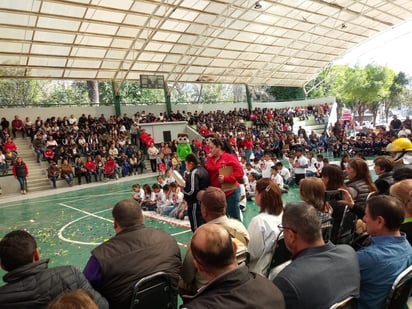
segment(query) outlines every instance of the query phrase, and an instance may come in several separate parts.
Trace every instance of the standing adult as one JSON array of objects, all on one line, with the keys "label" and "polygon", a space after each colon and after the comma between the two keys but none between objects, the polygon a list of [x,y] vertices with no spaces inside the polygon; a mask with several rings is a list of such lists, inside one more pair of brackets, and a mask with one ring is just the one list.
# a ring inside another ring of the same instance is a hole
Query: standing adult
[{"label": "standing adult", "polygon": [[400,130],[402,124],[401,119],[400,121],[397,117],[397,115],[393,115],[393,119],[391,120],[390,125],[396,132]]},{"label": "standing adult", "polygon": [[12,172],[14,176],[18,181],[20,186],[21,194],[26,194],[27,192],[27,179],[26,179],[29,173],[27,165],[25,163],[21,157],[16,157],[16,161],[14,165],[13,163]]},{"label": "standing adult", "polygon": [[253,141],[251,135],[252,134],[246,134],[245,138],[242,140],[241,144],[244,150],[246,161],[248,163],[250,163],[250,159],[253,151]]},{"label": "standing adult", "polygon": [[140,147],[139,125],[135,120],[130,127],[131,144],[135,146],[139,149]]},{"label": "standing adult", "polygon": [[147,149],[147,151],[151,167],[152,172],[156,172],[157,170],[157,161],[156,163],[157,156],[159,153],[159,149],[153,144],[155,143],[150,143]]},{"label": "standing adult", "polygon": [[308,166],[308,162],[307,158],[303,155],[303,149],[301,148],[297,148],[296,150],[295,157],[293,163],[294,172],[295,176],[295,181],[296,185],[299,185],[300,180],[306,177],[306,169]]},{"label": "standing adult", "polygon": [[197,157],[192,153],[186,156],[185,163],[186,167],[185,178],[185,186],[183,190],[184,198],[186,200],[188,207],[188,215],[192,231],[194,232],[198,227],[204,223],[199,204],[196,197],[198,192],[207,188],[209,184],[209,177],[208,173],[205,168],[201,166],[199,161]]},{"label": "standing adult", "polygon": [[111,308],[122,309],[129,309],[132,295],[132,287],[135,282],[143,277],[159,271],[165,272],[170,276],[173,287],[177,288],[178,279],[181,266],[180,250],[175,239],[165,232],[161,230],[144,226],[144,219],[140,205],[134,199],[126,199],[117,203],[112,210],[116,235],[107,241],[92,250],[92,254],[84,270],[84,274],[94,288],[100,292],[109,302]]},{"label": "standing adult", "polygon": [[241,220],[239,201],[240,201],[240,191],[239,182],[242,178],[244,173],[241,165],[237,157],[232,153],[230,145],[218,139],[212,139],[209,144],[210,148],[210,156],[207,161],[205,167],[209,174],[210,186],[221,188],[225,193],[227,201],[227,215],[229,217]]}]

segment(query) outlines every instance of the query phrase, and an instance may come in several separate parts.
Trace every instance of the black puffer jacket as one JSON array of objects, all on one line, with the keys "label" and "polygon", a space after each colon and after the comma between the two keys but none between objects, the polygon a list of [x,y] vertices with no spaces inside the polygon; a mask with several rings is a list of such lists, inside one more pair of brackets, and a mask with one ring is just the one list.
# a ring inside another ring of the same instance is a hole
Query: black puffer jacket
[{"label": "black puffer jacket", "polygon": [[49,260],[42,260],[25,265],[6,274],[3,278],[7,285],[0,287],[0,308],[5,309],[35,309],[46,308],[51,301],[64,292],[79,289],[84,289],[90,292],[100,309],[104,309],[109,308],[107,301],[97,292],[92,288],[87,280],[81,272],[73,266],[62,266],[48,269],[48,264]]},{"label": "black puffer jacket", "polygon": [[366,203],[368,196],[371,192],[370,193],[369,187],[366,181],[362,179],[351,182],[349,182],[346,184],[353,198],[355,203],[353,208],[352,209],[353,212],[357,215],[359,219],[362,219],[365,213]]}]

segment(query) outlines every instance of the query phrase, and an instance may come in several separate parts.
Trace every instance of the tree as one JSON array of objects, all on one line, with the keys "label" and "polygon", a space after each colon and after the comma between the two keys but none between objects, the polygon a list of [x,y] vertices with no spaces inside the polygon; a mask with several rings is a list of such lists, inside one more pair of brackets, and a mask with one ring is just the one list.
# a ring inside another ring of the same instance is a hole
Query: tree
[{"label": "tree", "polygon": [[406,76],[405,72],[399,72],[395,77],[391,86],[390,85],[389,94],[383,101],[386,121],[387,123],[389,115],[389,110],[395,107],[400,105],[405,99],[408,93],[406,86],[410,83]]},{"label": "tree", "polygon": [[323,96],[335,96],[338,104],[338,114],[343,105],[355,112],[361,118],[358,120],[362,121],[365,110],[368,109],[373,113],[375,123],[378,109],[380,104],[386,100],[390,94],[390,88],[393,83],[395,74],[390,68],[373,65],[369,65],[364,68],[358,67],[352,67],[340,65],[336,65],[328,68],[319,74],[315,81],[306,87],[308,87],[314,84],[318,85],[317,89],[311,91],[312,97],[316,95]]},{"label": "tree", "polygon": [[306,96],[302,87],[285,87],[273,86],[268,88],[268,94],[272,97],[277,101],[299,100],[304,99],[305,99]]},{"label": "tree", "polygon": [[3,106],[24,106],[29,105],[36,104],[40,102],[42,93],[41,88],[41,82],[34,80],[11,79],[5,80],[0,80],[0,104]]},{"label": "tree", "polygon": [[360,67],[350,68],[346,73],[346,78],[344,82],[343,93],[343,97],[346,105],[351,109],[356,111],[359,118],[359,122],[362,122],[365,110],[370,108],[374,114],[374,123],[376,120],[377,106],[383,99],[389,95],[389,89],[395,75],[393,71],[386,67],[372,65],[368,65],[364,68],[358,68]]},{"label": "tree", "polygon": [[90,102],[94,104],[99,104],[99,82],[96,80],[90,80],[92,81],[87,81],[88,94]]},{"label": "tree", "polygon": [[59,82],[55,82],[53,87],[48,97],[44,98],[43,102],[50,105],[70,104],[71,105],[81,105],[89,102],[87,86],[86,82],[80,81],[71,82],[65,81],[61,81]]}]

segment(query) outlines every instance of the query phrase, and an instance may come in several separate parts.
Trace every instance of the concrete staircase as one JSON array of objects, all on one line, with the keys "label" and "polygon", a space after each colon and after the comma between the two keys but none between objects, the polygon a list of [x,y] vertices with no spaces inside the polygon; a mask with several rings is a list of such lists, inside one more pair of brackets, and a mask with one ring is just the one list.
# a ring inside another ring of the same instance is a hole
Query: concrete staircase
[{"label": "concrete staircase", "polygon": [[38,191],[47,190],[51,188],[51,184],[47,177],[46,171],[48,167],[48,161],[41,161],[41,163],[36,163],[36,156],[31,146],[30,139],[26,138],[16,137],[14,141],[17,147],[18,155],[22,157],[27,166],[29,171],[29,175],[27,178],[27,184],[28,192],[34,192]]},{"label": "concrete staircase", "polygon": [[[24,139],[19,136],[14,139],[14,141],[17,147],[18,156],[22,157],[27,166],[29,171],[29,175],[27,178],[27,189],[28,193],[43,191],[48,190],[52,190],[52,186],[51,183],[47,177],[47,169],[50,164],[46,161],[40,161],[40,163],[36,163],[36,156],[31,146],[29,137]],[[12,175],[0,177],[0,196],[20,195],[20,190],[18,182]],[[149,177],[158,174],[150,172],[150,161],[145,159],[146,169],[144,175]],[[58,188],[62,188],[69,187],[66,181],[60,178],[59,178],[56,184]],[[127,180],[132,179],[131,177],[121,178]],[[77,185],[77,179],[76,177],[73,183]],[[94,179],[92,181],[94,184]]]}]

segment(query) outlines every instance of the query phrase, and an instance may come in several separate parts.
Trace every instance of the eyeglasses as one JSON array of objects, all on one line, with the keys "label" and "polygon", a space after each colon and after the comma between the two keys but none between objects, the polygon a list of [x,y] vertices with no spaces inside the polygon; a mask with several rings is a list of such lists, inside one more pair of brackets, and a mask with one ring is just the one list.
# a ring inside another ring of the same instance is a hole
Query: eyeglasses
[{"label": "eyeglasses", "polygon": [[296,234],[297,233],[293,228],[285,227],[282,225],[280,224],[277,226],[280,232],[283,232],[285,230],[290,230],[294,233]]}]

